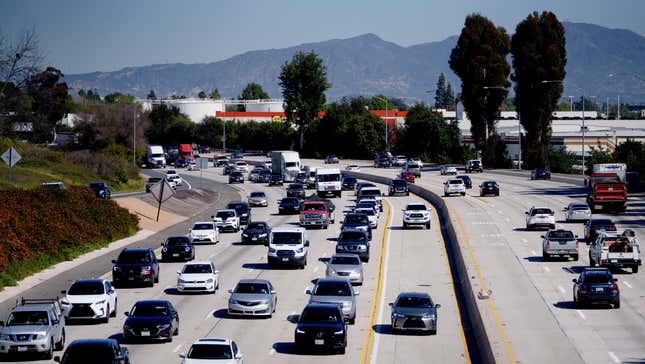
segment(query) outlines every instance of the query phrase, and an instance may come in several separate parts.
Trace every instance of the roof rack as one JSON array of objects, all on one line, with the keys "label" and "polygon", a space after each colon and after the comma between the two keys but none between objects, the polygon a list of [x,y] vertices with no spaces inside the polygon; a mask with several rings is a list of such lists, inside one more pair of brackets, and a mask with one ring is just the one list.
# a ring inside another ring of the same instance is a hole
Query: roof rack
[{"label": "roof rack", "polygon": [[16,302],[13,308],[21,306],[32,305],[48,305],[46,304],[52,305],[57,313],[60,314],[62,311],[60,304],[60,300],[58,296],[55,298],[45,298],[37,299],[27,298],[21,297],[20,300],[16,300]]}]

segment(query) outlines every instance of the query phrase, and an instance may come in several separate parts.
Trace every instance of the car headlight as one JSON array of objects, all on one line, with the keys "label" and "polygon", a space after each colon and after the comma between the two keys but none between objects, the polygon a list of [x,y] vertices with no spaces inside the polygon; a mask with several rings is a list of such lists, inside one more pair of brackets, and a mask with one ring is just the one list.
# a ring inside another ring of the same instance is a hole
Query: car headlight
[{"label": "car headlight", "polygon": [[335,331],[334,334],[335,335],[340,335],[344,334],[344,330],[337,330],[339,331]]},{"label": "car headlight", "polygon": [[186,248],[185,246],[185,251],[188,252],[192,249],[191,248],[187,246]]},{"label": "car headlight", "polygon": [[395,312],[391,314],[392,318],[400,319],[405,318],[405,315],[403,315]]},{"label": "car headlight", "polygon": [[262,238],[265,237],[267,237],[267,233],[264,233],[257,235]]},{"label": "car headlight", "polygon": [[47,337],[46,333],[38,333],[34,335],[34,340],[42,340],[46,338]]},{"label": "car headlight", "polygon": [[162,252],[167,252],[168,248],[167,250],[167,247],[163,247],[162,250]]},{"label": "car headlight", "polygon": [[328,268],[327,270],[328,274],[336,275],[338,273],[332,268]]},{"label": "car headlight", "polygon": [[305,334],[305,331],[298,328],[296,328],[295,332],[298,334]]},{"label": "car headlight", "polygon": [[302,247],[299,248],[295,251],[298,253],[302,253],[304,252],[304,248]]},{"label": "car headlight", "polygon": [[156,326],[158,330],[165,330],[169,328],[170,328],[171,325],[169,324],[160,324]]},{"label": "car headlight", "polygon": [[248,237],[249,235],[245,233],[243,233],[242,236],[244,237]]},{"label": "car headlight", "polygon": [[12,339],[11,335],[4,334],[0,334],[0,340],[5,341],[12,341]]},{"label": "car headlight", "polygon": [[238,301],[233,299],[229,299],[229,304],[237,304],[238,302]]},{"label": "car headlight", "polygon": [[351,307],[351,302],[342,302],[342,306],[343,308],[347,308]]},{"label": "car headlight", "polygon": [[113,269],[113,271],[117,272],[120,271],[120,267],[116,266],[114,266]]},{"label": "car headlight", "polygon": [[105,300],[100,300],[102,301],[98,301],[93,304],[97,305],[101,305],[105,303],[107,301]]},{"label": "car headlight", "polygon": [[425,319],[434,319],[435,317],[435,315],[433,314],[424,314],[423,317]]},{"label": "car headlight", "polygon": [[206,283],[213,283],[214,281],[214,279],[212,278],[208,278],[210,279],[207,279]]},{"label": "car headlight", "polygon": [[275,253],[276,251],[277,250],[273,248],[269,248],[269,253]]},{"label": "car headlight", "polygon": [[354,276],[353,277],[361,275],[360,274],[360,272],[356,271],[352,271],[350,274],[350,276]]}]

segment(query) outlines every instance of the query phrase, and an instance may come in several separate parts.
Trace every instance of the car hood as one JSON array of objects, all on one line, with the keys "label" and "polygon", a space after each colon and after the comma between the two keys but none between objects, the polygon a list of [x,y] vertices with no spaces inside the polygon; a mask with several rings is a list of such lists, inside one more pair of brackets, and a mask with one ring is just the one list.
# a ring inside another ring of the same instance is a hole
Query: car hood
[{"label": "car hood", "polygon": [[65,300],[70,303],[92,303],[107,299],[107,295],[103,294],[97,295],[69,295],[69,294],[65,296]]},{"label": "car hood", "polygon": [[435,309],[431,308],[427,308],[407,307],[394,307],[392,311],[395,313],[408,316],[418,316],[434,314],[435,313]]},{"label": "car hood", "polygon": [[271,299],[271,295],[270,294],[258,293],[251,294],[243,293],[232,293],[230,298],[234,300],[251,301],[267,301]]},{"label": "car hood", "polygon": [[136,326],[141,325],[148,325],[169,324],[173,321],[171,316],[163,316],[141,317],[136,317],[130,316],[125,321],[124,325]]},{"label": "car hood", "polygon": [[215,232],[215,230],[205,229],[201,230],[193,230],[191,231],[191,235],[203,235],[214,234]]},{"label": "car hood", "polygon": [[311,329],[334,329],[338,330],[342,328],[344,329],[344,323],[342,322],[300,322],[297,324],[297,328],[302,330]]},{"label": "car hood", "polygon": [[243,232],[243,233],[251,235],[264,234],[268,233],[267,231],[259,229],[245,229]]},{"label": "car hood", "polygon": [[15,335],[26,334],[31,334],[39,332],[47,332],[51,327],[44,325],[19,325],[15,326],[5,326],[0,329],[0,333],[5,334]]},{"label": "car hood", "polygon": [[[166,251],[174,252],[181,251],[185,251],[185,248],[190,247],[190,245],[172,245],[171,246],[167,246],[163,247],[166,248]],[[193,234],[190,235],[193,236]]]},{"label": "car hood", "polygon": [[182,364],[202,364],[211,363],[215,362],[219,364],[234,364],[238,363],[237,360],[233,359],[216,359],[218,360],[212,359],[191,359],[187,358],[182,361]]},{"label": "car hood", "polygon": [[211,273],[193,273],[185,274],[187,273],[183,273],[178,276],[178,278],[183,280],[190,281],[205,281],[209,279],[213,279],[216,277]]},{"label": "car hood", "polygon": [[309,303],[317,302],[320,303],[334,303],[353,302],[353,296],[329,296],[311,295]]},{"label": "car hood", "polygon": [[334,264],[330,264],[327,266],[337,272],[351,272],[355,271],[360,272],[362,266],[352,265]]}]

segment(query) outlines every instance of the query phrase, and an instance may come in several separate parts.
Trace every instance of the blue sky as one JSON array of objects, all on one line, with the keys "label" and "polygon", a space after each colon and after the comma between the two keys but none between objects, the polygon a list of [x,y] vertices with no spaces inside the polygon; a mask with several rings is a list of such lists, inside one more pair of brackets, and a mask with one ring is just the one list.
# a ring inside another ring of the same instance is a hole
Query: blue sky
[{"label": "blue sky", "polygon": [[285,47],[335,38],[346,38],[365,33],[374,33],[386,40],[405,46],[442,39],[459,33],[466,15],[477,12],[489,18],[512,33],[516,24],[532,11],[552,10],[562,20],[591,23],[613,28],[625,28],[645,36],[645,22],[642,17],[645,12],[645,0],[507,0],[454,0],[446,1],[424,0],[402,0],[398,1],[378,0],[334,0],[312,1],[308,0],[236,1],[204,0],[197,1],[133,0],[90,1],[66,0],[0,0],[0,30],[7,35],[14,35],[26,28],[36,27],[48,64],[57,67],[67,74],[115,70],[123,67],[172,62],[196,63],[216,61],[251,50]]}]

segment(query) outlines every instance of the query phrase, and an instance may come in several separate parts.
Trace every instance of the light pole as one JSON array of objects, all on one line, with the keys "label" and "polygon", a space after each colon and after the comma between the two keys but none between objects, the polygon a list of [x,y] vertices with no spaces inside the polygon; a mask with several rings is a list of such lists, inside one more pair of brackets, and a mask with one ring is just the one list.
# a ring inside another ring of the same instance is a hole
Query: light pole
[{"label": "light pole", "polygon": [[385,152],[389,151],[388,130],[389,127],[388,122],[388,99],[383,97],[377,96],[373,96],[373,97],[380,100],[385,101],[385,109],[386,107],[385,114]]},{"label": "light pole", "polygon": [[137,108],[136,104],[134,104],[133,121],[133,164],[136,168],[136,122],[137,115],[136,108]]},{"label": "light pole", "polygon": [[431,95],[433,91],[431,90],[426,90],[425,93],[427,93],[429,95],[428,98],[429,103],[428,106],[430,108],[432,108],[431,103]]}]

